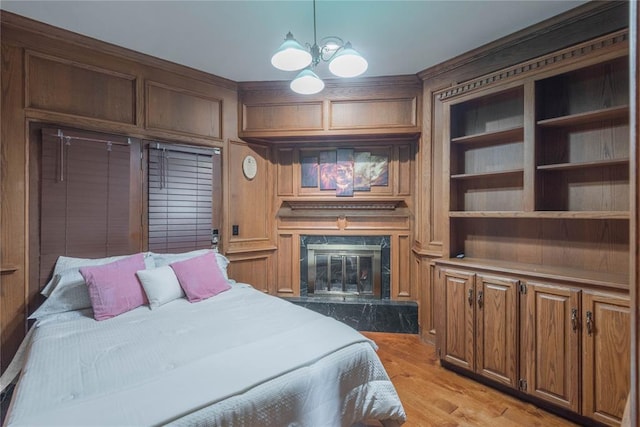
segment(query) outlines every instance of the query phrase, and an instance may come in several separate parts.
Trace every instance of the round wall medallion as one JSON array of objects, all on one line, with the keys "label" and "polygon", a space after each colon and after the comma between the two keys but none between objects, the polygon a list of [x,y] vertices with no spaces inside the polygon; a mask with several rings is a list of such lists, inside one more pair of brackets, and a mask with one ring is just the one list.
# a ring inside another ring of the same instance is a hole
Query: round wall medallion
[{"label": "round wall medallion", "polygon": [[256,177],[257,171],[257,162],[255,158],[251,155],[247,155],[243,160],[242,167],[244,175],[247,179],[251,180]]}]

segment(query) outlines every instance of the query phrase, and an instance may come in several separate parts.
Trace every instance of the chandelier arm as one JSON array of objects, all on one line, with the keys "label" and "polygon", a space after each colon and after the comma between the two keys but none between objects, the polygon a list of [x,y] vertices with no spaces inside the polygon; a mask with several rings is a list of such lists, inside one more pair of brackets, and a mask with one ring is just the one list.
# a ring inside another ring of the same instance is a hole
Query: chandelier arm
[{"label": "chandelier arm", "polygon": [[338,53],[344,49],[344,46],[341,46],[335,49],[329,49],[326,45],[321,48],[320,53],[320,59],[323,61],[328,62],[332,60]]}]

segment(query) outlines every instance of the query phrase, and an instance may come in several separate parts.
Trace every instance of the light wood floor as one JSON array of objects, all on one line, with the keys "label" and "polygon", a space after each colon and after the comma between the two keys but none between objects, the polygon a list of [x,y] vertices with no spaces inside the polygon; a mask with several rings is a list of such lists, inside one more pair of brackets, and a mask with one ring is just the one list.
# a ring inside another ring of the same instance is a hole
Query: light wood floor
[{"label": "light wood floor", "polygon": [[421,427],[488,426],[492,427],[535,426],[553,427],[558,426],[577,426],[572,423],[543,410],[441,367],[437,361],[434,346],[422,343],[417,335],[380,333],[362,333],[375,341],[379,347],[378,354],[394,385],[403,404],[407,417],[406,427]]}]

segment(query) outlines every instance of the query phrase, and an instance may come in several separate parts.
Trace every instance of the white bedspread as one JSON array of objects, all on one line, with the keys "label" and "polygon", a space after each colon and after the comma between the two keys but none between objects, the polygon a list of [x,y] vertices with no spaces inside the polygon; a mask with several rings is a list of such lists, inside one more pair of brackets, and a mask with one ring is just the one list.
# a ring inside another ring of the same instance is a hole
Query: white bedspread
[{"label": "white bedspread", "polygon": [[145,306],[109,320],[98,322],[80,313],[42,319],[36,326],[23,370],[6,421],[9,426],[44,425],[186,425],[301,426],[348,426],[365,419],[387,420],[391,423],[403,423],[405,416],[402,406],[369,340],[342,323],[257,291],[247,285],[236,284],[229,291],[193,305],[182,298],[152,311]]}]

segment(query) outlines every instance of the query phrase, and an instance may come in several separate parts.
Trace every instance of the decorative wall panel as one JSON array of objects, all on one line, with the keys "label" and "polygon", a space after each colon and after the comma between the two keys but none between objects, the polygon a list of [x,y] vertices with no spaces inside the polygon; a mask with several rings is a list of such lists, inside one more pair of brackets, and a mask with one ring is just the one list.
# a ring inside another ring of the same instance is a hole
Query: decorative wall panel
[{"label": "decorative wall panel", "polygon": [[400,99],[384,99],[353,101],[334,101],[330,102],[330,122],[329,129],[363,128],[398,127],[416,126],[417,120],[417,115],[416,98],[402,98]]},{"label": "decorative wall panel", "polygon": [[135,93],[136,81],[134,76],[124,74],[70,61],[60,58],[27,51],[26,56],[26,107],[129,124],[135,124]]},{"label": "decorative wall panel", "polygon": [[147,121],[145,126],[149,129],[154,129],[214,139],[218,140],[222,139],[222,100],[187,91],[179,88],[174,88],[154,82],[147,82],[146,88],[147,94],[146,101]]},{"label": "decorative wall panel", "polygon": [[309,103],[294,103],[251,105],[243,104],[243,116],[242,131],[248,131],[267,130],[271,131],[282,130],[323,130],[323,106],[322,102],[311,102]]}]

